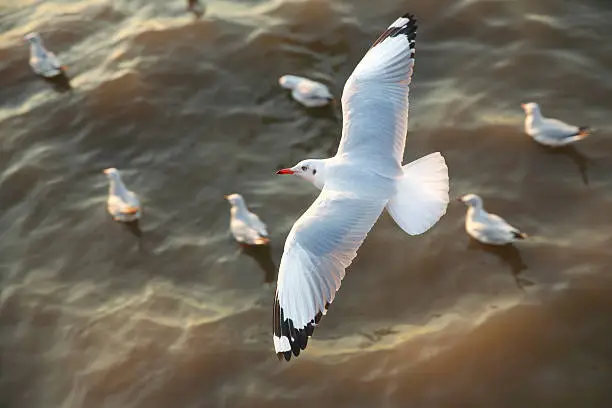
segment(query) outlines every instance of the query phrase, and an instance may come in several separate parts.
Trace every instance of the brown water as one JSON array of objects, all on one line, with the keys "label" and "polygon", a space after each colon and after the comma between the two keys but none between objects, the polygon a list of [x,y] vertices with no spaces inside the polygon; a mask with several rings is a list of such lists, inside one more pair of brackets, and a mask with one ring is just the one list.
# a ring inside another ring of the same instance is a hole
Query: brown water
[{"label": "brown water", "polygon": [[[601,0],[421,0],[408,3],[389,0],[210,1],[201,21],[184,12],[185,1],[141,0],[5,1],[0,7],[0,408],[392,407],[583,408],[612,406],[612,285],[611,271],[612,129],[609,125],[612,102],[612,3]],[[276,169],[307,157],[324,157],[336,151],[341,125],[340,107],[307,111],[276,85],[279,74],[294,73],[323,80],[338,96],[347,77],[373,40],[397,16],[409,10],[420,18],[406,157],[409,161],[438,149],[448,158],[452,197],[469,192],[482,194],[486,207],[534,236],[506,250],[491,250],[470,242],[463,230],[464,207],[454,201],[439,225],[421,237],[408,237],[385,214],[367,238],[336,299],[304,354],[288,363],[277,361],[271,339],[271,311],[276,270],[288,230],[318,192],[295,179],[273,176]],[[545,114],[599,130],[573,148],[552,151],[538,146],[523,134],[521,102],[539,101]],[[223,194],[239,191],[272,230],[271,253],[243,253],[228,235],[228,207]],[[140,234],[111,221],[105,211],[107,182],[101,170],[110,166],[121,168],[127,185],[139,193],[145,209]],[[27,65],[28,49],[21,36],[34,29],[69,67],[72,90],[65,92],[34,76]]]}]

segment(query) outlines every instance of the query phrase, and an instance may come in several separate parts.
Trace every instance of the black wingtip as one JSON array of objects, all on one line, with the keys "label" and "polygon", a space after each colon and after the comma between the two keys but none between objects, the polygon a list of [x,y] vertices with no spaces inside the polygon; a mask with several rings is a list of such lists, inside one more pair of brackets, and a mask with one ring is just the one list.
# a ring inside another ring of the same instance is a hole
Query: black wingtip
[{"label": "black wingtip", "polygon": [[513,231],[513,234],[514,238],[519,239],[525,239],[529,236],[528,235],[519,231]]},{"label": "black wingtip", "polygon": [[414,49],[414,41],[416,37],[416,31],[418,27],[416,23],[417,21],[414,15],[410,13],[406,13],[400,18],[405,18],[409,20],[400,26],[391,26],[386,29],[378,38],[372,45],[371,48],[375,46],[383,41],[389,37],[395,37],[399,35],[405,35],[411,43],[411,49]]},{"label": "black wingtip", "polygon": [[[292,356],[298,357],[301,351],[306,349],[309,339],[313,334],[316,326],[323,316],[322,312],[317,313],[310,322],[300,329],[295,329],[292,318],[285,318],[285,313],[281,306],[277,297],[275,295],[273,315],[273,335],[279,338],[283,337],[287,338],[290,346],[290,350],[278,352],[276,353],[279,360],[284,359],[289,362]],[[325,310],[328,310],[330,303],[326,301]]]},{"label": "black wingtip", "polygon": [[591,127],[587,126],[580,126],[578,135],[581,136],[585,137],[589,135],[592,131]]}]

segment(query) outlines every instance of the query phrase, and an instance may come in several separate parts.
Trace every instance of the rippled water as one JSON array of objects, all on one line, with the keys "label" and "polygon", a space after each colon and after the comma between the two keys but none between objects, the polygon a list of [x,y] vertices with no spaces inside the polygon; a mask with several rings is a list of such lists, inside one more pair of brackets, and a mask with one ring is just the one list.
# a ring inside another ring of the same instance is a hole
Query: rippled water
[{"label": "rippled water", "polygon": [[[599,0],[423,0],[406,3],[389,0],[210,1],[200,21],[185,12],[185,2],[153,0],[18,1],[0,1],[0,370],[0,408],[260,407],[610,407],[612,402],[612,280],[610,276],[612,175],[610,114],[612,89],[612,3]],[[442,222],[422,237],[407,237],[385,214],[370,233],[330,310],[303,355],[288,364],[276,360],[270,336],[275,273],[288,230],[318,192],[305,183],[273,176],[276,169],[307,157],[323,157],[336,151],[341,123],[340,107],[310,111],[296,104],[277,84],[278,75],[295,72],[328,83],[336,95],[369,45],[389,23],[408,10],[420,18],[406,160],[439,150],[448,158],[452,195],[480,193],[487,207],[534,236],[507,250],[491,250],[470,242],[463,230],[464,206],[453,202]],[[599,130],[591,137],[570,148],[549,151],[523,135],[521,101],[541,102],[544,114]],[[243,253],[228,236],[228,207],[222,195],[239,191],[271,229],[273,244],[270,253]],[[141,236],[111,221],[105,211],[107,184],[102,168],[120,167],[129,186],[140,194],[145,209]],[[33,76],[27,64],[28,50],[21,36],[34,29],[69,67],[72,89],[68,91]]]}]

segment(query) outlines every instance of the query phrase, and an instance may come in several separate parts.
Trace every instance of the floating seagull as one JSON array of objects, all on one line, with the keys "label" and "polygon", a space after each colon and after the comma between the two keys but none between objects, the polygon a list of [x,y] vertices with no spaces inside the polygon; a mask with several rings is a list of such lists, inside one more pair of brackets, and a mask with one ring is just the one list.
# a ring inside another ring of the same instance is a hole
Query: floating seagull
[{"label": "floating seagull", "polygon": [[107,202],[107,209],[115,221],[128,222],[132,222],[141,218],[141,208],[140,203],[136,194],[126,188],[122,180],[119,171],[115,168],[109,168],[103,171],[107,175],[110,182],[109,195]]},{"label": "floating seagull", "polygon": [[240,194],[232,194],[225,197],[231,206],[231,210],[230,229],[237,242],[248,245],[263,245],[269,242],[268,234],[266,225],[261,221],[257,215],[249,211],[243,198]]},{"label": "floating seagull", "polygon": [[538,104],[532,102],[520,105],[526,113],[525,124],[525,132],[539,143],[549,146],[563,146],[586,138],[590,133],[590,128],[585,126],[581,127],[570,125],[556,119],[546,118],[542,115]]},{"label": "floating seagull", "polygon": [[44,48],[40,35],[36,31],[28,34],[24,37],[30,44],[30,56],[29,63],[35,73],[44,77],[49,78],[64,74],[66,67],[62,65],[54,53],[47,50]]},{"label": "floating seagull", "polygon": [[197,0],[188,0],[187,10],[193,12],[196,16],[197,17],[201,17],[204,13],[204,8],[201,3]]},{"label": "floating seagull", "polygon": [[394,22],[377,40],[363,58],[345,84],[342,99],[344,119],[341,141],[336,156],[322,160],[307,160],[290,169],[279,170],[278,174],[297,174],[323,189],[317,199],[293,226],[286,240],[278,276],[273,315],[273,343],[278,357],[288,360],[306,347],[309,338],[332,302],[348,267],[355,257],[358,249],[382,212],[386,208],[400,227],[409,234],[420,234],[432,227],[447,210],[449,185],[447,168],[441,155],[433,154],[402,167],[408,120],[408,94],[413,70],[416,29],[415,18],[408,13]]},{"label": "floating seagull", "polygon": [[307,107],[321,107],[330,103],[334,98],[326,85],[306,78],[292,75],[284,75],[279,78],[279,83],[281,87],[292,90],[292,94],[293,98]]},{"label": "floating seagull", "polygon": [[466,232],[475,239],[485,244],[499,245],[503,245],[527,238],[527,235],[510,225],[503,219],[497,215],[486,212],[483,207],[483,201],[478,195],[472,194],[468,194],[456,199],[465,203],[468,207],[465,224]]}]

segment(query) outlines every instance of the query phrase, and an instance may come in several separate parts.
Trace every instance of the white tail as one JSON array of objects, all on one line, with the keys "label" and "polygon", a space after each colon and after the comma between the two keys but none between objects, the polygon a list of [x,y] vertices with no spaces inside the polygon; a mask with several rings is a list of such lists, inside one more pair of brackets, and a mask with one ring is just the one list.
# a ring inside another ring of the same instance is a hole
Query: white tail
[{"label": "white tail", "polygon": [[424,233],[437,223],[440,218],[445,214],[449,201],[449,184],[448,169],[443,156],[438,151],[413,161],[403,166],[404,175],[397,183],[397,194],[387,203],[387,210],[398,225],[407,233],[411,235],[416,235]]}]

